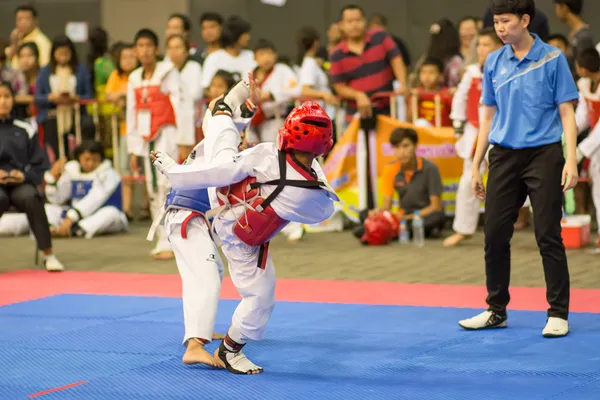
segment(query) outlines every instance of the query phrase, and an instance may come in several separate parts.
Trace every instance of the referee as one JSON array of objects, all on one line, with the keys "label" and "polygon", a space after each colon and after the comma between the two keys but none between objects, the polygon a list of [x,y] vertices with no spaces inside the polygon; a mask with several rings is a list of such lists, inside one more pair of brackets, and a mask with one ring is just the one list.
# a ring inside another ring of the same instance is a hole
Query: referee
[{"label": "referee", "polygon": [[[496,32],[505,45],[488,57],[484,71],[482,94],[483,116],[472,168],[472,188],[480,199],[486,198],[485,217],[485,255],[488,310],[472,318],[460,321],[460,327],[471,330],[506,327],[511,263],[510,246],[519,209],[529,194],[534,213],[535,235],[542,257],[547,289],[548,319],[542,333],[544,337],[562,337],[569,333],[568,317],[570,290],[568,266],[561,234],[563,192],[577,185],[578,175],[576,156],[576,128],[573,101],[578,99],[578,93],[566,59],[561,51],[545,43],[536,35],[529,32],[528,27],[535,14],[535,0],[494,0],[492,7]],[[480,172],[480,166],[489,145],[493,145],[489,155],[489,173],[486,193]],[[563,131],[567,142],[567,159],[565,163],[561,142]]]}]

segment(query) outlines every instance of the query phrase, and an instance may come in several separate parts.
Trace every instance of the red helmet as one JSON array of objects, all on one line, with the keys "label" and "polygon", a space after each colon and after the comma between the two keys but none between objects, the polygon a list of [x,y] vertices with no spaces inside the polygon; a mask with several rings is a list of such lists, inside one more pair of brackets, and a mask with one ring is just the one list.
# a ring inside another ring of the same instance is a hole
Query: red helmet
[{"label": "red helmet", "polygon": [[284,125],[279,131],[278,144],[278,148],[283,151],[293,149],[317,155],[324,155],[330,152],[333,145],[332,130],[332,124],[331,120],[325,111],[318,103],[311,101],[307,101],[292,110],[286,119]]},{"label": "red helmet", "polygon": [[392,241],[398,234],[399,224],[400,226],[399,220],[391,213],[386,211],[373,216],[367,217],[364,223],[364,233],[360,241],[369,245],[385,245]]}]

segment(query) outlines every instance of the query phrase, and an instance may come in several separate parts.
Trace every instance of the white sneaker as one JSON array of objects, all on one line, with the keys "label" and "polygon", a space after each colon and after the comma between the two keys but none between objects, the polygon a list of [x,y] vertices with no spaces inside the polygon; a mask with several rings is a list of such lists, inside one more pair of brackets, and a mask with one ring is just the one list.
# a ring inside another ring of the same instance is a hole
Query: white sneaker
[{"label": "white sneaker", "polygon": [[51,254],[53,255],[46,256],[44,260],[44,265],[47,271],[50,272],[59,272],[64,271],[64,267],[61,262],[57,259],[55,255]]},{"label": "white sneaker", "polygon": [[569,332],[569,324],[567,320],[561,318],[555,317],[549,317],[546,325],[542,332],[542,335],[547,338],[553,338],[562,337],[566,336]]},{"label": "white sneaker", "polygon": [[487,310],[471,318],[459,321],[459,325],[463,328],[467,330],[477,330],[499,328],[507,328],[507,316],[502,316],[492,311]]}]

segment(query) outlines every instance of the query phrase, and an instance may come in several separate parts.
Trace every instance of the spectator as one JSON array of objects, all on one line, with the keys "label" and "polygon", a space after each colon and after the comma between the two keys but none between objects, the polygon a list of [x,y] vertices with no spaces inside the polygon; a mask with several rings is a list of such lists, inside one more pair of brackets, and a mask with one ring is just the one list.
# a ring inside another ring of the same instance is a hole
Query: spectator
[{"label": "spectator", "polygon": [[[403,61],[407,69],[411,66],[411,60],[407,45],[405,43],[402,39],[394,35],[390,35],[396,44],[402,56]],[[377,28],[385,30],[387,33],[388,29],[388,22],[386,17],[382,14],[376,14],[371,17],[369,24],[369,28]]]},{"label": "spectator", "polygon": [[[469,58],[470,58],[472,45],[477,35],[478,30],[477,27],[477,23],[474,17],[469,16],[461,19],[458,24],[458,30],[460,45],[460,53],[465,61]],[[468,66],[472,63],[464,61]]]},{"label": "spectator", "polygon": [[319,65],[317,59],[317,53],[320,47],[320,41],[318,32],[313,27],[302,27],[297,36],[298,56],[298,65],[300,65],[299,79],[301,88],[301,96],[320,99],[323,107],[325,102],[330,105],[336,105],[340,102],[332,93],[329,87],[328,81],[328,77]]},{"label": "spectator", "polygon": [[55,163],[51,169],[44,174],[46,197],[51,204],[46,206],[52,235],[56,237],[84,237],[89,239],[97,235],[122,232],[128,228],[127,218],[122,210],[121,187],[121,177],[113,167],[111,162],[105,159],[104,148],[101,142],[93,141],[85,141],[75,149],[75,159],[66,163],[62,159]]},{"label": "spectator", "polygon": [[556,33],[557,34],[551,34],[548,38],[547,43],[550,45],[555,47],[559,49],[566,55],[568,54],[569,50],[569,41],[564,35]]},{"label": "spectator", "polygon": [[[419,120],[424,121],[426,126],[438,126],[438,111],[440,118],[440,126],[447,127],[451,127],[450,113],[452,101],[452,95],[448,89],[442,87],[443,79],[443,64],[438,58],[430,57],[422,63],[418,72],[419,78],[419,87],[410,94],[417,97],[416,104],[417,109],[412,111],[409,115],[414,115],[413,119],[413,123],[418,123]],[[412,101],[410,108],[415,106]],[[439,103],[435,100],[439,98]]]},{"label": "spectator", "polygon": [[474,17],[474,19],[476,23],[477,28],[477,32],[480,32],[484,27],[484,23],[483,19],[478,17]]},{"label": "spectator", "polygon": [[125,44],[123,41],[118,41],[113,43],[110,47],[109,52],[111,56],[114,65],[117,66],[118,64],[118,59],[120,52],[122,48]]},{"label": "spectator", "polygon": [[[191,59],[189,53],[189,42],[182,35],[172,35],[167,40],[167,53],[174,67],[178,71],[180,82],[181,92],[179,110],[177,117],[177,126],[179,130],[194,130],[196,106],[202,97],[203,93],[203,89],[200,83],[202,76],[202,69],[200,63]],[[184,161],[192,150],[193,146],[180,146],[179,160]]]},{"label": "spectator", "polygon": [[[52,42],[51,59],[49,64],[41,69],[38,76],[35,98],[35,103],[38,107],[37,118],[38,124],[43,125],[45,141],[51,152],[51,163],[57,158],[60,153],[58,146],[59,145],[56,109],[58,105],[70,106],[82,99],[91,99],[93,95],[89,73],[86,67],[78,62],[77,54],[73,43],[65,36],[59,36]],[[68,133],[73,127],[73,109],[70,107],[65,109],[64,129]],[[86,130],[82,133],[87,137],[93,137],[93,127],[91,131]],[[80,108],[82,116],[88,114],[84,106]]]},{"label": "spectator", "polygon": [[452,22],[447,19],[442,19],[430,26],[430,40],[428,49],[425,56],[422,60],[432,57],[440,59],[444,66],[444,81],[443,85],[452,88],[457,87],[460,79],[464,64],[460,51],[460,41],[458,31]]},{"label": "spectator", "polygon": [[207,56],[221,49],[221,41],[220,41],[222,33],[223,18],[218,13],[208,12],[201,15],[200,19],[201,33],[202,39],[205,45],[204,47],[200,49],[202,60],[201,64],[203,64]]},{"label": "spectator", "polygon": [[98,27],[91,31],[89,38],[89,43],[88,62],[91,79],[92,87],[97,100],[100,101],[104,101],[105,97],[105,89],[108,79],[114,70],[115,66],[111,56],[108,52],[108,33],[103,29]]},{"label": "spectator", "polygon": [[340,12],[340,25],[346,39],[341,41],[330,55],[330,78],[336,92],[339,96],[348,100],[346,114],[348,118],[352,118],[357,109],[363,117],[371,117],[374,108],[380,113],[389,115],[390,110],[389,98],[375,100],[371,103],[371,96],[377,93],[393,91],[394,78],[401,83],[400,92],[404,93],[407,87],[406,82],[406,69],[399,50],[392,38],[385,31],[378,29],[366,30],[365,12],[358,5],[347,5]]},{"label": "spectator", "polygon": [[329,27],[327,33],[328,44],[327,45],[327,50],[330,55],[334,50],[343,39],[343,35],[340,26],[340,22],[333,22]]},{"label": "spectator", "polygon": [[40,69],[39,64],[39,54],[37,46],[34,42],[27,42],[20,45],[19,49],[17,54],[19,58],[20,69],[25,78],[27,90],[27,94],[16,95],[15,98],[16,103],[14,109],[15,115],[20,119],[25,119],[34,116],[34,98],[36,87],[37,76]]},{"label": "spectator", "polygon": [[389,141],[398,160],[385,166],[382,175],[382,192],[384,196],[383,209],[369,211],[372,215],[384,210],[391,211],[394,194],[398,195],[401,211],[398,217],[409,221],[409,231],[413,231],[410,223],[416,212],[423,218],[426,237],[439,238],[445,221],[442,199],[443,184],[438,167],[430,161],[416,155],[418,140],[417,134],[412,128],[397,128],[391,133]]},{"label": "spectator", "polygon": [[225,21],[221,38],[223,48],[215,51],[209,55],[204,62],[201,86],[204,88],[208,88],[214,74],[219,70],[225,70],[232,73],[238,73],[242,76],[245,76],[255,68],[256,64],[253,52],[246,49],[249,43],[250,37],[251,25],[239,16],[232,16]]},{"label": "spectator", "polygon": [[[549,23],[548,18],[541,10],[537,9],[533,18],[530,22],[529,28],[529,32],[536,34],[542,39],[540,40],[547,41],[550,34]],[[494,16],[490,5],[485,11],[483,19],[484,23],[484,27],[494,27]],[[491,4],[492,0],[489,1]]]},{"label": "spectator", "polygon": [[255,48],[255,58],[257,66],[254,72],[255,78],[261,87],[261,102],[252,120],[251,127],[254,134],[252,140],[256,142],[259,137],[261,142],[276,142],[279,129],[283,126],[281,119],[286,117],[288,110],[293,104],[292,100],[300,94],[300,90],[296,76],[291,68],[284,64],[278,62],[278,54],[272,42],[261,38]]},{"label": "spectator", "polygon": [[[106,88],[106,100],[112,102],[119,106],[122,115],[124,114],[126,102],[127,88],[130,73],[137,68],[137,61],[133,44],[122,43],[116,59],[116,68],[109,78]],[[132,173],[129,170],[129,159],[127,147],[125,119],[121,116],[119,143],[119,151],[120,159],[114,161],[119,163],[121,173]],[[133,219],[132,207],[133,191],[133,182],[127,181],[122,183],[123,207],[123,211],[129,220]],[[143,205],[142,209],[147,213],[148,205],[147,191],[143,190]]]},{"label": "spectator", "polygon": [[37,188],[42,182],[44,172],[48,167],[48,161],[40,145],[37,134],[31,125],[11,118],[12,109],[14,104],[14,96],[11,85],[5,82],[0,82],[0,217],[13,206],[18,210],[25,213],[37,242],[37,246],[44,254],[44,263],[47,271],[63,271],[64,267],[53,253],[49,226],[44,207],[44,201]]},{"label": "spectator", "polygon": [[51,41],[41,31],[38,26],[37,11],[33,6],[30,5],[18,6],[15,12],[16,22],[16,27],[10,34],[11,46],[6,49],[6,55],[7,59],[11,59],[11,66],[14,68],[20,68],[18,54],[17,54],[19,46],[24,43],[32,42],[37,45],[39,53],[39,60],[40,66],[44,66],[48,64],[50,59]]},{"label": "spectator", "polygon": [[235,75],[223,70],[218,70],[215,74],[208,89],[208,98],[213,99],[225,94],[228,90],[234,86],[237,81],[241,79],[240,75]]},{"label": "spectator", "polygon": [[577,57],[578,52],[588,48],[593,48],[595,44],[593,40],[590,28],[582,19],[581,15],[583,8],[583,0],[554,0],[555,6],[555,12],[557,16],[561,21],[569,26],[572,31],[569,33],[570,49],[569,53],[573,59]]},{"label": "spectator", "polygon": [[[190,42],[191,38],[191,23],[188,17],[182,14],[176,13],[170,16],[167,23],[166,36],[167,40],[174,35],[180,35],[187,41],[189,49],[188,54],[189,58],[201,64],[204,61],[197,45]],[[165,61],[170,59],[168,52]]]},{"label": "spectator", "polygon": [[[0,56],[0,81],[6,82],[10,82],[13,92],[18,96],[27,94],[27,85],[26,80],[23,74],[20,70],[8,67],[6,61],[7,61],[6,57],[3,52]],[[0,48],[4,48],[4,46],[0,44]]]}]

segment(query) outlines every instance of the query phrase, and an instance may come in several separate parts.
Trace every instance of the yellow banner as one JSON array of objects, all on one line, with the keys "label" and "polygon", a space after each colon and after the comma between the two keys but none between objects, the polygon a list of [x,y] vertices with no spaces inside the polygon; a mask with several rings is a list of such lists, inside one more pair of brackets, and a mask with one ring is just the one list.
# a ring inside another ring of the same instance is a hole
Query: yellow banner
[{"label": "yellow banner", "polygon": [[[365,146],[358,142],[365,140],[364,135],[368,135],[370,146],[372,176],[377,179],[377,188],[381,187],[380,181],[382,172],[385,165],[395,160],[392,147],[389,143],[389,136],[394,129],[401,127],[410,127],[417,132],[419,139],[417,154],[433,162],[439,167],[444,187],[443,200],[446,213],[450,215],[454,213],[456,192],[463,167],[463,160],[456,155],[454,146],[455,142],[454,133],[451,128],[425,128],[402,122],[397,121],[385,116],[378,116],[376,130],[369,133],[361,132],[359,119],[355,119],[339,139],[323,167],[325,173],[329,182],[342,201],[342,208],[345,214],[351,219],[356,220],[361,209],[367,206],[360,203],[360,192],[366,192],[366,179],[359,179],[360,174],[358,170],[365,167],[366,154]],[[380,206],[384,197],[376,190],[377,200]]]}]

